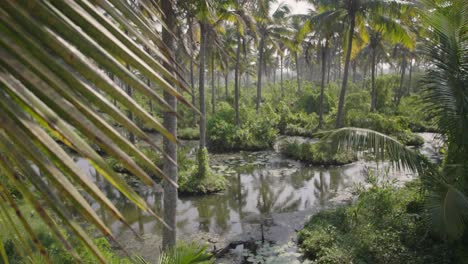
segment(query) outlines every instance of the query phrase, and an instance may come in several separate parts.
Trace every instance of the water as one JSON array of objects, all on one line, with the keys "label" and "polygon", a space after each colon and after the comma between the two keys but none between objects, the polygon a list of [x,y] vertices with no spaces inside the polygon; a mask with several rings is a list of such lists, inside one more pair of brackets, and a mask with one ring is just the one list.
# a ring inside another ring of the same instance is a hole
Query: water
[{"label": "water", "polygon": [[[301,228],[307,217],[323,209],[352,199],[352,191],[358,185],[365,185],[369,171],[378,168],[388,168],[388,164],[361,161],[338,167],[324,167],[310,166],[285,158],[275,150],[256,152],[246,152],[210,155],[210,164],[213,170],[226,176],[229,184],[226,191],[218,194],[198,196],[180,196],[177,205],[177,232],[179,239],[210,243],[211,247],[219,249],[232,241],[260,240],[263,235],[268,240],[284,246],[295,239],[295,231]],[[157,259],[161,243],[162,225],[151,216],[143,214],[100,177],[95,175],[94,170],[85,159],[77,158],[76,162],[98,185],[110,198],[141,238],[137,238],[130,230],[101,210],[98,205],[92,205],[108,225],[127,251],[141,255],[151,261]],[[161,190],[154,190],[146,188],[139,188],[139,193],[156,212],[161,212]],[[422,152],[437,161],[437,142],[433,140],[434,134],[424,133],[425,145],[421,148]],[[386,169],[384,173],[380,173],[381,178],[402,182],[409,180],[415,177],[409,172],[400,172]],[[294,244],[290,250],[295,251]]]}]

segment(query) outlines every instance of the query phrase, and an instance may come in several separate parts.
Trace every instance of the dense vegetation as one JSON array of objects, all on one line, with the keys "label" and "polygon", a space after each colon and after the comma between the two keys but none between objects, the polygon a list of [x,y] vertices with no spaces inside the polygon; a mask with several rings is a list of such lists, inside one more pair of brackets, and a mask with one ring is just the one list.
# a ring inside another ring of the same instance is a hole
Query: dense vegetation
[{"label": "dense vegetation", "polygon": [[[279,151],[286,157],[315,166],[340,166],[362,159],[387,162],[395,168],[408,170],[419,178],[401,188],[371,176],[371,187],[357,189],[355,202],[313,216],[299,234],[299,242],[305,258],[316,263],[466,263],[468,204],[468,36],[468,3],[462,0],[387,1],[383,0],[308,0],[309,11],[298,14],[287,4],[271,0],[124,1],[40,0],[35,1],[4,1],[0,7],[0,256],[1,263],[110,263],[155,262],[136,256],[127,257],[113,249],[119,242],[96,210],[102,210],[124,227],[132,226],[103,189],[109,187],[163,225],[160,263],[210,263],[214,261],[206,247],[193,244],[177,243],[177,213],[178,195],[206,195],[229,190],[228,181],[210,166],[210,152]],[[434,164],[417,151],[425,142],[416,132],[437,132],[443,142],[441,150],[442,164]],[[140,196],[142,186],[153,188],[160,184],[164,192],[161,211]],[[103,186],[88,178],[74,161],[77,156],[85,159],[107,183]],[[197,140],[198,147],[192,152],[178,147],[180,140]],[[287,140],[278,147],[278,137],[299,136],[301,140]],[[263,190],[258,193],[263,200],[269,193]]]},{"label": "dense vegetation", "polygon": [[358,197],[356,202],[348,206],[341,206],[335,209],[321,212],[312,218],[299,233],[299,242],[306,256],[318,263],[440,263],[464,263],[466,255],[461,244],[452,244],[446,243],[442,240],[427,233],[429,227],[424,216],[424,196],[422,196],[420,182],[411,182],[402,188],[398,188],[389,182],[383,184],[375,182],[377,177],[373,175],[374,179],[373,186],[366,190],[356,190]]}]

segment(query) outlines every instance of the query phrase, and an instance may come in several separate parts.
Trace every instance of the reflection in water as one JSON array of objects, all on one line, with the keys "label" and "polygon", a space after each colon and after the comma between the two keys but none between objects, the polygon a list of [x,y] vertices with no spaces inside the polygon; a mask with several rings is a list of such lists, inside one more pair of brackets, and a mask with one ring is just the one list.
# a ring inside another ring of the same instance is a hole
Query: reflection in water
[{"label": "reflection in water", "polygon": [[[225,175],[228,181],[228,188],[225,192],[213,195],[197,196],[190,197],[186,196],[179,197],[177,208],[177,231],[179,238],[188,238],[197,233],[209,233],[221,237],[231,237],[245,232],[244,225],[249,219],[265,217],[275,213],[293,212],[326,206],[340,191],[366,179],[364,168],[375,164],[364,162],[357,162],[346,166],[325,168],[321,167],[310,167],[294,161],[286,159],[278,153],[273,151],[263,151],[254,153],[215,154],[211,156],[211,165],[213,169]],[[108,185],[103,177],[96,175],[94,170],[85,159],[77,158],[76,162],[96,183],[106,194],[115,205],[119,209],[135,231],[142,235],[147,234],[155,235],[159,237],[162,232],[162,225],[152,217],[140,211],[116,190]],[[121,241],[135,241],[134,236],[128,229],[97,205],[93,203],[93,207]],[[162,200],[161,195],[158,191],[140,187],[138,191],[155,212],[161,212],[162,206]]]},{"label": "reflection in water", "polygon": [[[363,165],[358,163],[336,168],[307,167],[297,162],[285,159],[279,154],[271,151],[246,154],[231,154],[229,159],[224,159],[223,155],[213,155],[213,168],[226,175],[229,187],[224,193],[202,196],[179,196],[177,225],[180,237],[200,232],[204,232],[224,236],[232,236],[243,232],[242,222],[246,217],[260,215],[266,216],[275,213],[291,212],[308,209],[315,206],[324,206],[328,200],[332,198],[337,191],[350,186],[351,182],[360,181],[365,178],[359,172]],[[152,232],[157,234],[161,233],[161,225],[153,217],[141,212],[131,203],[112,187],[107,184],[103,178],[95,173],[90,167],[85,167],[90,171],[89,175],[101,188],[122,213],[134,230],[141,234]],[[155,190],[140,188],[139,193],[156,212],[161,212],[162,202],[161,194]],[[97,205],[93,206],[117,236],[128,233],[125,227]],[[77,163],[81,165],[86,164],[84,159],[78,159]]]}]

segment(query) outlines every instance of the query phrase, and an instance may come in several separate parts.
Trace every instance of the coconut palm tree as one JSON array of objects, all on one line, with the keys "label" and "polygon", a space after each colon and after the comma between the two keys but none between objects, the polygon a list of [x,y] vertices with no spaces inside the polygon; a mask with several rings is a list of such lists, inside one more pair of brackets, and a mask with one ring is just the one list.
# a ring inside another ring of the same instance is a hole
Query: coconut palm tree
[{"label": "coconut palm tree", "polygon": [[468,163],[468,91],[466,87],[468,80],[468,32],[466,28],[468,21],[468,2],[461,0],[456,0],[440,2],[435,0],[424,0],[419,13],[428,27],[432,28],[431,34],[424,40],[424,55],[431,59],[431,65],[427,70],[425,78],[422,78],[421,85],[424,92],[423,100],[428,107],[424,110],[430,112],[436,119],[438,130],[446,140],[447,150],[442,168],[438,168],[413,150],[408,149],[401,144],[387,136],[370,130],[354,128],[344,128],[336,130],[327,135],[324,140],[338,148],[347,148],[359,151],[366,150],[371,152],[379,160],[389,159],[395,166],[402,167],[418,172],[425,187],[428,222],[432,225],[433,230],[445,238],[458,238],[463,235],[468,217]]},{"label": "coconut palm tree", "polygon": [[382,20],[374,21],[366,27],[366,31],[361,35],[365,35],[364,40],[363,48],[361,48],[360,52],[364,52],[370,54],[371,58],[371,111],[375,111],[376,107],[375,73],[377,62],[376,60],[378,56],[385,56],[385,48],[384,42],[394,45],[397,45],[407,50],[414,48],[415,44],[415,40],[411,36],[411,34],[405,26],[394,20],[386,17],[381,17]]},{"label": "coconut palm tree", "polygon": [[383,20],[386,16],[391,18],[394,14],[398,14],[402,5],[402,1],[371,0],[315,0],[312,2],[324,10],[322,13],[324,19],[326,20],[324,24],[328,22],[343,21],[347,26],[345,40],[345,54],[344,69],[340,95],[339,100],[336,127],[338,128],[342,126],[344,103],[348,79],[349,68],[353,46],[353,41],[357,29],[359,34],[360,33],[364,32],[363,27],[372,20]]},{"label": "coconut palm tree", "polygon": [[[121,214],[93,181],[86,178],[71,158],[57,142],[86,158],[106,180],[142,210],[162,220],[121,176],[115,173],[91,145],[95,144],[109,155],[122,162],[131,173],[143,183],[150,186],[156,185],[150,174],[159,176],[167,183],[177,187],[177,183],[117,131],[111,124],[119,124],[157,151],[161,148],[119,109],[111,101],[111,97],[172,142],[176,143],[175,135],[148,113],[109,78],[104,72],[110,72],[124,83],[156,102],[161,110],[175,113],[173,101],[163,98],[135,74],[150,80],[174,98],[191,106],[175,88],[186,89],[178,80],[170,53],[151,21],[158,23],[160,15],[154,8],[141,4],[136,8],[125,1],[112,0],[91,3],[87,1],[4,1],[0,7],[0,109],[0,166],[2,174],[8,183],[16,188],[49,228],[51,232],[79,262],[80,257],[63,233],[58,223],[84,244],[100,263],[106,263],[105,258],[82,227],[78,224],[79,220],[89,223],[105,236],[117,242],[111,231],[98,216],[84,197],[84,193],[94,199],[100,207],[125,225],[130,226]],[[48,254],[24,217],[26,213],[19,206],[2,181],[0,185],[0,217],[2,222],[13,226],[22,225],[28,234],[17,234],[18,242],[33,241],[34,243],[17,243],[28,255],[34,248],[47,259]],[[163,152],[169,162],[176,163],[169,153]],[[2,245],[0,245],[3,262],[7,262]],[[72,211],[80,215],[78,219],[71,217]],[[151,56],[142,48],[150,49]]]},{"label": "coconut palm tree", "polygon": [[[235,83],[234,92],[234,106],[236,114],[236,125],[239,126],[240,124],[239,106],[240,88],[240,65],[241,47],[243,43],[245,46],[245,38],[247,34],[251,35],[255,40],[257,37],[257,32],[255,20],[247,10],[244,6],[246,1],[232,0],[228,2],[227,9],[223,11],[223,17],[222,19],[233,23],[235,30],[235,35],[237,47],[236,46],[235,58],[234,79]],[[246,50],[244,45],[244,51]]]},{"label": "coconut palm tree", "polygon": [[280,50],[277,43],[285,39],[283,36],[289,34],[289,31],[282,25],[275,24],[275,19],[278,20],[287,16],[291,12],[288,6],[284,4],[280,4],[270,16],[271,5],[277,1],[273,0],[259,0],[256,12],[254,16],[257,22],[257,27],[259,38],[257,68],[257,88],[256,111],[259,111],[262,95],[262,77],[264,62],[264,54],[265,50],[269,45],[274,46],[276,50]]},{"label": "coconut palm tree", "polygon": [[[176,247],[176,223],[177,201],[178,196],[177,187],[171,184],[164,184],[164,220],[171,227],[164,227],[163,234],[162,248],[165,250]],[[171,57],[174,58],[175,44],[173,33],[176,29],[174,9],[170,0],[163,0],[161,3],[161,9],[164,15],[163,21],[166,27],[162,27],[162,39]],[[178,171],[177,166],[177,144],[165,138],[163,140],[164,151],[168,154],[164,161],[164,172],[169,178],[175,182],[177,182]],[[163,123],[170,133],[177,136],[177,116],[172,112],[166,111],[164,114],[164,119]],[[164,98],[168,103],[171,108],[175,111],[177,110],[177,102],[175,97],[168,92],[164,92]],[[167,64],[166,67],[170,68],[172,64]]]}]

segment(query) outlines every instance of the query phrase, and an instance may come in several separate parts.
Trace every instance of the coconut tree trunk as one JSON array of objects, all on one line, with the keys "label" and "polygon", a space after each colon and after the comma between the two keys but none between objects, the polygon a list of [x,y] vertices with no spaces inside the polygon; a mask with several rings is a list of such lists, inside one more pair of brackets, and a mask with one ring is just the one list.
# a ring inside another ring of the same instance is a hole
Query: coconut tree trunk
[{"label": "coconut tree trunk", "polygon": [[328,43],[328,39],[326,39],[324,45],[322,49],[322,65],[321,88],[320,93],[319,112],[319,124],[318,128],[321,129],[323,126],[323,106],[324,94],[325,84],[326,64],[327,59]]},{"label": "coconut tree trunk", "polygon": [[199,123],[200,131],[200,140],[199,145],[201,150],[206,147],[206,116],[205,93],[205,65],[207,33],[207,26],[204,22],[200,24],[201,35],[201,39],[199,57],[199,93],[200,113],[201,111],[200,120],[200,125]]},{"label": "coconut tree trunk", "polygon": [[342,127],[342,120],[343,116],[344,104],[346,92],[348,78],[349,66],[352,48],[353,36],[355,25],[355,16],[356,15],[352,14],[349,28],[349,32],[345,61],[343,77],[342,87],[341,89],[337,115],[336,126],[338,128]]},{"label": "coconut tree trunk", "polygon": [[212,109],[212,113],[215,113],[215,84],[214,67],[214,61],[215,63],[214,56],[214,52],[211,57],[211,92],[211,99]]},{"label": "coconut tree trunk", "polygon": [[401,68],[401,72],[400,83],[399,88],[396,95],[397,97],[397,101],[396,99],[397,106],[400,102],[401,98],[403,94],[403,89],[406,71],[406,66],[407,64],[405,55],[403,55]]},{"label": "coconut tree trunk", "polygon": [[330,81],[331,65],[331,56],[330,52],[328,52],[327,59],[328,63],[326,64],[328,64],[327,69],[328,67],[327,74],[327,85]]},{"label": "coconut tree trunk", "polygon": [[[177,198],[178,195],[176,186],[165,181],[163,185],[164,191],[164,220],[171,228],[164,227],[163,234],[163,241],[162,243],[163,249],[173,248],[176,243],[176,220]],[[177,183],[177,144],[165,138],[163,140],[163,148],[168,157],[164,157],[164,165],[163,169],[166,176]],[[175,136],[177,136],[177,115],[176,117],[177,102],[176,98],[169,93],[164,92],[164,98],[172,109],[172,113],[168,111],[164,112],[164,118],[163,122],[168,131]],[[168,29],[173,32],[175,31],[175,24],[173,12],[172,1],[168,0],[163,0],[161,4],[162,11],[165,14],[164,21]],[[174,51],[175,43],[171,32],[168,32],[163,26],[162,35],[163,41],[171,54]],[[166,68],[171,68],[171,65],[165,65]]]},{"label": "coconut tree trunk", "polygon": [[283,58],[284,57],[280,56],[280,82],[281,94],[284,95],[283,79]]},{"label": "coconut tree trunk", "polygon": [[300,69],[298,55],[297,51],[296,53],[295,51],[294,54],[296,65],[296,75],[298,90],[298,92],[301,92],[301,86]]},{"label": "coconut tree trunk", "polygon": [[356,81],[356,70],[357,66],[356,64],[356,60],[353,60],[352,65],[352,72],[353,70],[352,76],[352,80],[354,84]]},{"label": "coconut tree trunk", "polygon": [[237,35],[237,44],[236,55],[235,74],[235,102],[234,100],[235,106],[236,120],[236,124],[238,127],[240,123],[239,110],[239,83],[240,79],[239,79],[240,55],[241,41],[241,37],[239,33]]},{"label": "coconut tree trunk", "polygon": [[259,48],[258,68],[257,85],[257,90],[256,109],[257,114],[259,111],[260,105],[262,98],[262,90],[261,92],[262,86],[262,79],[263,63],[264,43],[264,37],[262,36],[260,41]]},{"label": "coconut tree trunk", "polygon": [[221,94],[220,89],[221,91],[220,86],[220,75],[221,75],[219,71],[216,71],[217,84],[216,89],[216,96],[219,101],[221,97],[220,92]]},{"label": "coconut tree trunk", "polygon": [[[273,69],[274,67],[273,72],[273,84],[276,84],[276,71],[277,73],[276,65],[272,67]],[[276,64],[276,62],[274,63]]]},{"label": "coconut tree trunk", "polygon": [[410,58],[409,74],[408,81],[407,91],[407,95],[409,95],[412,89],[412,79],[413,63],[412,58]]},{"label": "coconut tree trunk", "polygon": [[376,93],[375,80],[376,62],[376,51],[374,47],[372,50],[371,69],[371,85],[372,89],[371,96],[371,111],[375,111],[376,107]]}]

